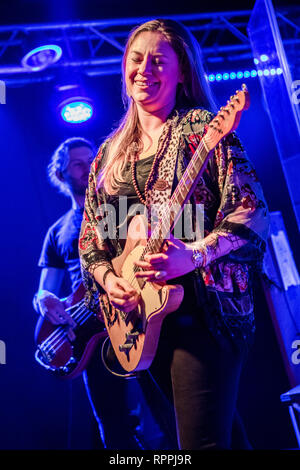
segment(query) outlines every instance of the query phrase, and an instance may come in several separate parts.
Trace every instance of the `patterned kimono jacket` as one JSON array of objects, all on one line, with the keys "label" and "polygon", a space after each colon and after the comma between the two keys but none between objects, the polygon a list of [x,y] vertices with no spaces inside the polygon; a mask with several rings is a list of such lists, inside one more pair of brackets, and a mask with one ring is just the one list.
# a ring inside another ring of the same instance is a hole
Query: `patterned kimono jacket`
[{"label": "patterned kimono jacket", "polygon": [[[204,266],[200,269],[195,269],[193,276],[198,303],[204,312],[208,326],[216,337],[229,336],[239,345],[251,341],[255,326],[252,287],[253,274],[259,272],[262,262],[269,225],[269,216],[262,189],[255,172],[237,136],[232,132],[217,145],[191,198],[193,223],[196,224],[196,204],[202,204],[204,208],[204,237],[200,244],[204,255]],[[83,279],[87,292],[87,302],[92,309],[96,305],[95,301],[102,288],[96,283],[92,274],[93,268],[103,263],[107,264],[123,251],[117,235],[114,239],[100,237],[97,226],[105,214],[105,204],[109,203],[110,198],[102,188],[98,189],[98,180],[102,162],[105,157],[109,141],[106,141],[100,148],[91,168],[79,243]],[[204,109],[193,109],[179,113],[180,134],[173,188],[179,180],[207,129],[207,125],[214,115]]]}]

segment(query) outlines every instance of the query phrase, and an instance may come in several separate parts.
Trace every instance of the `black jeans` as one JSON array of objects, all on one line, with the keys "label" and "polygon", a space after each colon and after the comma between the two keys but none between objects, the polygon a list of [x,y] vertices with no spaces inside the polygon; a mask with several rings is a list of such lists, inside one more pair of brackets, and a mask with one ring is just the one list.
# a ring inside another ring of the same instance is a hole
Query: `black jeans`
[{"label": "black jeans", "polygon": [[101,344],[95,353],[83,375],[85,386],[99,430],[98,448],[117,449],[175,449],[176,445],[175,421],[173,417],[173,409],[168,403],[148,371],[144,371],[136,378],[125,379],[114,375],[106,369],[101,360]]},{"label": "black jeans", "polygon": [[[236,411],[236,405],[240,375],[246,352],[236,349],[229,338],[222,338],[222,342],[218,342],[209,331],[195,297],[192,283],[185,283],[185,294],[183,302],[179,309],[166,317],[163,323],[157,352],[149,371],[143,371],[137,379],[127,379],[116,377],[106,370],[101,361],[99,348],[84,375],[87,389],[100,430],[104,430],[104,446],[110,449],[189,449],[207,449],[250,448],[242,423]],[[232,426],[240,442],[232,444]]]},{"label": "black jeans", "polygon": [[236,408],[239,380],[245,352],[236,349],[229,339],[223,338],[221,344],[214,338],[208,329],[196,303],[193,293],[185,289],[185,299],[179,310],[170,314],[165,318],[161,332],[160,340],[156,356],[150,370],[169,400],[174,400],[178,443],[179,449],[231,449],[232,427]]}]

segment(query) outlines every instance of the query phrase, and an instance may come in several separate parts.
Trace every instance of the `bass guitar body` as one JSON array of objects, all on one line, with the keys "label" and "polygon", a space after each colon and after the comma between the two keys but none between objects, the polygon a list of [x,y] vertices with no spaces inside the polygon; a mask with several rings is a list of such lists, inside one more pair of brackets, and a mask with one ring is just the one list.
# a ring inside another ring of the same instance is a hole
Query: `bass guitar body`
[{"label": "bass guitar body", "polygon": [[93,353],[99,342],[107,336],[103,322],[99,321],[95,313],[89,311],[85,305],[84,300],[85,288],[81,283],[77,290],[65,299],[63,299],[64,308],[77,324],[73,330],[75,334],[75,339],[71,341],[68,336],[66,327],[63,325],[54,325],[45,318],[40,316],[35,329],[35,340],[37,347],[35,358],[40,365],[58,377],[68,379],[72,379],[81,374],[86,367]]}]

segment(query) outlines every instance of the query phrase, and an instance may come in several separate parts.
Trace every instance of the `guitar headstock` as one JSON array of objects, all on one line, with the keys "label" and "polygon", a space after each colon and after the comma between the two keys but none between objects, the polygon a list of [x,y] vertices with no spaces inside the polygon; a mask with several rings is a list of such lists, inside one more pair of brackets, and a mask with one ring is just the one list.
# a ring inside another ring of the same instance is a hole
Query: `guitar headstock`
[{"label": "guitar headstock", "polygon": [[250,105],[250,97],[246,85],[242,85],[242,90],[237,90],[235,95],[231,96],[230,100],[228,100],[227,105],[221,108],[213,120],[209,123],[207,132],[203,138],[205,144],[208,149],[209,150],[213,149],[219,142],[225,136],[236,129],[239,123],[243,111],[248,109]]}]

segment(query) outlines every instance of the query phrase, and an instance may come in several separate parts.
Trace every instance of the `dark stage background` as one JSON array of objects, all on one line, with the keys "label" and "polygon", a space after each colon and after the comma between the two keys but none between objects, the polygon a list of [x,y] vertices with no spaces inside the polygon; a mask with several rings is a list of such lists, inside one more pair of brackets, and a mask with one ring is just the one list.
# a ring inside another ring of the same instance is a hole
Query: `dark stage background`
[{"label": "dark stage background", "polygon": [[[50,376],[35,361],[33,335],[37,316],[32,307],[32,298],[37,288],[40,272],[37,265],[43,239],[48,227],[69,208],[69,201],[53,189],[47,181],[46,168],[52,153],[62,140],[75,135],[80,135],[93,140],[98,146],[119,119],[123,111],[120,95],[120,75],[90,78],[86,84],[95,101],[96,115],[92,122],[72,127],[62,123],[56,113],[52,99],[53,83],[30,84],[7,89],[7,104],[0,107],[1,203],[2,222],[1,227],[1,298],[0,339],[6,343],[6,364],[0,366],[0,449],[90,449],[95,447],[95,427],[81,377],[71,382],[62,382]],[[258,286],[256,294],[257,312],[257,337],[242,378],[239,406],[254,448],[294,448],[296,444],[287,409],[280,404],[280,394],[290,389],[263,292]],[[252,102],[249,110],[243,115],[238,132],[258,173],[271,211],[281,211],[295,258],[299,267],[298,232],[268,116],[265,110],[259,80],[254,78],[247,81]],[[65,8],[55,9],[59,2],[25,2],[17,2],[15,11],[10,2],[2,3],[1,24],[61,21],[69,18],[76,19],[109,18],[118,17],[183,13],[200,10],[194,6],[172,5],[172,9],[160,2],[151,2],[152,6],[115,2],[65,2]],[[211,84],[218,101],[221,106],[243,82],[239,80]],[[237,7],[231,3],[216,10],[219,11]]]}]

